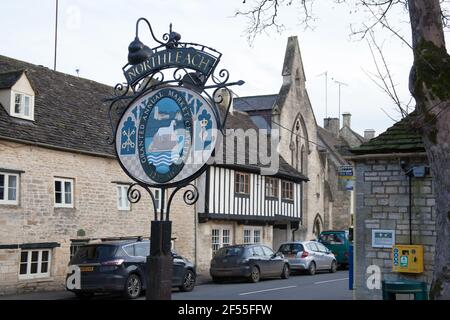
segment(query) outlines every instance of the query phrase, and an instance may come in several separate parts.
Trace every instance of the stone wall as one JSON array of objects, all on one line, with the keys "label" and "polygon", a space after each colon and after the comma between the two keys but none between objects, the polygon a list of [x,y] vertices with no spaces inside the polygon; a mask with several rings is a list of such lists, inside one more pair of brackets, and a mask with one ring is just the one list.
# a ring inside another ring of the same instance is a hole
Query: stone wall
[{"label": "stone wall", "polygon": [[[67,265],[69,261],[71,239],[77,239],[77,231],[82,229],[86,232],[82,238],[117,237],[122,236],[148,236],[150,232],[150,221],[153,217],[149,196],[143,190],[141,202],[131,205],[131,211],[122,211],[117,209],[117,182],[131,182],[114,159],[60,151],[0,140],[0,169],[6,169],[23,171],[20,175],[20,188],[19,205],[0,205],[0,245],[48,242],[58,242],[60,247],[52,249],[51,278],[35,280],[19,280],[20,249],[0,249],[0,294],[12,293],[33,290],[49,290],[57,288],[63,288]],[[194,260],[194,228],[195,222],[194,207],[187,207],[182,200],[182,191],[174,199],[171,211],[172,229],[175,239],[175,247],[180,254]],[[74,178],[74,208],[54,208],[54,177]]]},{"label": "stone wall", "polygon": [[409,244],[409,179],[401,168],[400,160],[404,160],[408,167],[414,164],[421,165],[426,163],[426,158],[421,156],[398,158],[387,158],[356,159],[356,194],[355,227],[355,293],[357,299],[381,299],[381,290],[369,290],[366,284],[369,274],[366,273],[369,266],[374,265],[380,267],[382,274],[382,279],[387,280],[408,279],[426,281],[430,286],[432,278],[435,241],[436,242],[434,198],[433,194],[432,179],[428,174],[425,178],[412,178],[412,195],[413,199],[412,214],[412,244],[424,244],[424,273],[418,275],[392,272],[392,266],[391,249],[372,248],[371,229],[389,229],[396,230],[396,244]]}]

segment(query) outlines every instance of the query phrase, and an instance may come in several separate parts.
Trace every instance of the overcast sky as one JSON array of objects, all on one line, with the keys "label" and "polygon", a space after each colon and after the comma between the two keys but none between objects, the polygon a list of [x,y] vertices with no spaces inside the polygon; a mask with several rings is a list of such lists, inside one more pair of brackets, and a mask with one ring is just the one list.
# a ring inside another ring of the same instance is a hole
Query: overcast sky
[{"label": "overcast sky", "polygon": [[[223,57],[220,66],[229,69],[232,80],[245,80],[245,85],[234,90],[240,96],[278,93],[282,81],[281,73],[287,37],[293,35],[298,35],[307,81],[307,88],[318,124],[322,126],[325,115],[325,78],[319,75],[328,70],[328,116],[338,117],[338,86],[335,80],[349,84],[341,89],[341,112],[350,112],[352,116],[352,127],[362,135],[364,129],[371,128],[380,133],[394,123],[383,113],[382,108],[397,117],[393,104],[380,89],[376,87],[363,70],[376,71],[367,43],[350,37],[350,24],[357,26],[367,17],[362,12],[350,13],[352,8],[345,5],[335,5],[332,0],[316,0],[314,10],[317,20],[313,21],[314,30],[305,30],[297,17],[301,11],[295,5],[281,12],[286,28],[281,35],[274,31],[258,37],[250,48],[245,36],[246,18],[233,18],[236,9],[243,8],[242,0],[213,1],[201,0],[166,0],[162,1],[150,0],[99,0],[95,1],[79,0],[59,0],[59,32],[57,70],[63,72],[76,75],[76,69],[80,69],[80,76],[111,85],[125,81],[121,70],[127,59],[127,47],[134,37],[135,21],[142,16],[150,20],[156,35],[161,35],[168,31],[169,23],[173,22],[173,29],[181,34],[182,41],[202,43],[223,52]],[[0,2],[0,54],[44,66],[53,67],[55,0],[16,0]],[[400,95],[405,102],[409,100],[408,85],[408,76],[412,60],[411,50],[389,31],[376,33],[382,45]],[[409,41],[408,16],[401,10],[390,13],[392,23]],[[140,39],[150,47],[156,45],[150,39],[148,30],[142,25],[140,29]]]}]

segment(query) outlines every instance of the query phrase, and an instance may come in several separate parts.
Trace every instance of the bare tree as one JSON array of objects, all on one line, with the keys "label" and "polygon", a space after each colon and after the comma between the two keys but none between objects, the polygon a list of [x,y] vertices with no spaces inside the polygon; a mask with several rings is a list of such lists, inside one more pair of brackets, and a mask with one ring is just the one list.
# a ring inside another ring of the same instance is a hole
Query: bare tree
[{"label": "bare tree", "polygon": [[[449,16],[447,9],[450,0],[329,0],[338,3],[352,4],[357,8],[363,8],[371,17],[356,30],[352,30],[352,35],[358,35],[364,38],[376,27],[380,26],[390,31],[411,47],[414,59],[409,78],[409,89],[415,100],[417,117],[414,123],[421,132],[433,176],[434,190],[436,201],[436,229],[437,235],[435,253],[433,281],[430,292],[431,299],[450,299],[450,110],[450,57],[445,48],[444,28],[448,28]],[[249,18],[249,40],[253,39],[256,35],[269,28],[274,28],[279,32],[283,25],[280,21],[280,7],[290,5],[295,2],[301,5],[302,10],[299,14],[306,26],[314,18],[311,12],[314,0],[255,0],[249,9],[237,11],[236,15],[242,15]],[[388,13],[396,6],[402,6],[408,14],[411,28],[412,44],[408,44],[400,33],[389,25]],[[389,78],[382,77],[388,88],[392,86]]]}]

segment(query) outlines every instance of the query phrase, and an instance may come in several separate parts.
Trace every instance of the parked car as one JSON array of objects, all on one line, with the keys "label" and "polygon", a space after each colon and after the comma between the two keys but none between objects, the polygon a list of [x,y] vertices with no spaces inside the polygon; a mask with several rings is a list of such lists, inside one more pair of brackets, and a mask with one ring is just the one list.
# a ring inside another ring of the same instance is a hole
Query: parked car
[{"label": "parked car", "polygon": [[331,251],[332,251],[336,258],[338,263],[339,267],[347,267],[349,262],[349,247],[350,245],[349,232],[345,231],[325,231],[321,232],[318,238],[318,241],[327,247]]},{"label": "parked car", "polygon": [[225,278],[236,277],[248,278],[251,282],[258,282],[261,278],[278,277],[285,279],[289,278],[290,268],[288,261],[280,254],[275,253],[272,249],[264,245],[254,244],[245,244],[243,245],[236,245],[224,247],[218,250],[211,261],[210,274],[214,282],[219,282]]},{"label": "parked car", "polygon": [[[146,288],[146,257],[149,253],[150,249],[150,242],[147,240],[143,241],[135,240],[123,240],[119,241],[105,242],[100,243],[83,245],[78,250],[69,263],[69,266],[76,265],[80,268],[81,274],[81,289],[68,290],[74,292],[79,298],[88,298],[92,296],[96,293],[104,293],[121,292],[126,298],[133,299],[139,297]],[[186,259],[173,252],[173,267],[172,286],[180,288],[183,291],[192,291],[195,285],[196,273],[194,265]]]},{"label": "parked car", "polygon": [[284,255],[284,256],[289,262],[291,270],[302,271],[307,271],[310,275],[314,275],[317,270],[328,270],[332,273],[336,272],[337,268],[337,263],[336,259],[329,249],[317,241],[305,241],[301,242],[297,241],[295,242],[289,242],[281,244],[278,252]]}]

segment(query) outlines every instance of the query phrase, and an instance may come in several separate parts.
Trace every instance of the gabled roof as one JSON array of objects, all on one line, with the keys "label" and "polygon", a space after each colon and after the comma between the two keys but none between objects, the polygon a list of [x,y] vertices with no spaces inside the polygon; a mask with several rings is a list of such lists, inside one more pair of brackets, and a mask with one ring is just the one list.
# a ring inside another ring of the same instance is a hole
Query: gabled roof
[{"label": "gabled roof", "polygon": [[111,131],[108,119],[108,105],[100,101],[104,98],[109,97],[114,92],[111,87],[89,80],[54,71],[44,67],[24,62],[0,55],[0,73],[12,73],[17,76],[17,70],[26,70],[27,77],[33,85],[34,89],[39,93],[35,97],[34,122],[10,117],[4,108],[0,108],[0,138],[15,140],[83,152],[95,153],[101,155],[114,156],[114,147],[105,140],[111,135]]},{"label": "gabled roof", "polygon": [[401,153],[410,152],[424,152],[425,149],[422,138],[418,130],[412,126],[412,122],[416,116],[416,112],[414,112],[409,115],[389,128],[383,133],[358,147],[351,149],[351,152],[358,155],[367,154]]},{"label": "gabled roof", "polygon": [[22,70],[17,70],[5,72],[0,72],[0,89],[9,89],[15,85],[16,83],[20,78],[24,72],[23,68]]},{"label": "gabled roof", "polygon": [[298,56],[300,68],[300,72],[299,77],[305,81],[306,81],[300,50],[297,36],[292,36],[288,38],[282,72],[282,76],[293,75],[291,74],[297,70],[293,70],[294,61],[296,57],[296,52],[298,52]]},{"label": "gabled roof", "polygon": [[268,110],[272,110],[273,107],[277,99],[278,94],[271,94],[269,95],[248,96],[244,97],[234,98],[233,103],[233,108],[240,111],[251,111]]}]

